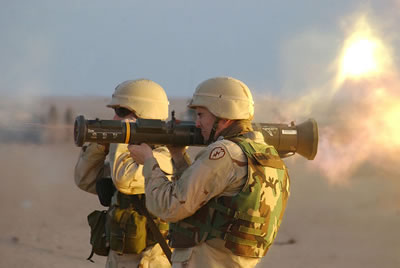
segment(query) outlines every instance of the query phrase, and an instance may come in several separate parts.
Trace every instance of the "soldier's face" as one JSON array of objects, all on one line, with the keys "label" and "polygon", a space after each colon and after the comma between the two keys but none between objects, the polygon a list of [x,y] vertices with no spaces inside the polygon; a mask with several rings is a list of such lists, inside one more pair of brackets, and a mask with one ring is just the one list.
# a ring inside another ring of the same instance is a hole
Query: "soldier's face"
[{"label": "soldier's face", "polygon": [[137,118],[133,116],[130,115],[122,118],[117,115],[114,115],[113,120],[128,120],[130,122],[136,122],[136,120]]},{"label": "soldier's face", "polygon": [[[136,118],[134,113],[124,108],[120,108],[116,107],[118,108],[114,108],[115,112],[115,114],[113,118],[113,120],[129,120],[131,122],[136,122]],[[122,111],[119,111],[120,110]]]},{"label": "soldier's face", "polygon": [[196,127],[200,128],[204,140],[208,140],[214,123],[216,118],[208,109],[201,107],[197,107],[196,110],[196,116],[197,114],[196,121]]}]

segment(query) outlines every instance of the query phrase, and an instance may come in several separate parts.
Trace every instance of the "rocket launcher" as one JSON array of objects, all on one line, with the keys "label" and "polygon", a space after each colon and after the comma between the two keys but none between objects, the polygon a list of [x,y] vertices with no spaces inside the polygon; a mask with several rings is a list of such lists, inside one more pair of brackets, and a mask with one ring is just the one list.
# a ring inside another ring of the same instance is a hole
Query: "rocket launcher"
[{"label": "rocket launcher", "polygon": [[[195,127],[195,122],[191,121],[184,121],[176,120],[172,115],[172,120],[168,121],[149,119],[138,119],[134,122],[114,120],[87,120],[82,114],[76,118],[74,126],[74,140],[76,145],[80,147],[86,142],[136,144],[145,143],[153,145],[194,146],[206,146],[202,137],[200,129]],[[297,153],[309,160],[313,160],[317,152],[318,144],[318,127],[315,119],[309,119],[301,124],[295,125],[292,121],[289,125],[276,123],[252,123],[253,129],[262,133],[267,144],[273,145],[281,157],[287,157]]]}]

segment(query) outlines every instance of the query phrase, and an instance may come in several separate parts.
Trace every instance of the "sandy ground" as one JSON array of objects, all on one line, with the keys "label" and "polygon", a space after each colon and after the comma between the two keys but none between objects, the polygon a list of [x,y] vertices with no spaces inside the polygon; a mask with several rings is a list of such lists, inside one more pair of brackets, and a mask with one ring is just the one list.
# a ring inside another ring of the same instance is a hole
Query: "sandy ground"
[{"label": "sandy ground", "polygon": [[[397,229],[400,225],[400,182],[394,174],[387,174],[374,170],[367,166],[360,172],[353,176],[347,185],[330,185],[327,180],[313,170],[308,168],[307,161],[296,156],[288,160],[292,181],[291,196],[284,221],[275,243],[258,267],[400,267],[400,233]],[[0,190],[0,203],[2,215],[0,222],[0,267],[29,267],[33,268],[58,267],[104,267],[105,257],[94,256],[95,263],[91,263],[85,259],[90,254],[89,237],[89,229],[85,216],[95,209],[101,209],[96,196],[81,191],[73,183],[73,169],[79,149],[71,144],[36,145],[0,144],[0,164],[2,172],[2,186]]]},{"label": "sandy ground", "polygon": [[[108,101],[104,98],[93,99],[89,98],[78,99],[60,98],[55,100],[50,98],[36,102],[22,110],[19,116],[15,111],[13,102],[3,100],[0,104],[1,123],[0,130],[12,137],[6,141],[0,142],[0,168],[2,176],[0,191],[0,267],[28,267],[32,268],[61,267],[104,267],[106,257],[94,256],[95,264],[86,260],[90,252],[89,231],[86,217],[93,209],[102,209],[96,196],[79,190],[75,185],[73,179],[73,169],[80,149],[74,146],[73,142],[63,142],[72,130],[60,129],[65,133],[58,135],[60,143],[50,144],[20,144],[21,137],[13,139],[20,131],[35,127],[42,128],[42,125],[11,125],[15,121],[32,121],[31,115],[46,115],[50,104],[56,103],[60,118],[67,107],[71,107],[76,114],[84,114],[89,120],[97,116],[103,119],[111,118],[112,110],[103,108]],[[291,195],[281,229],[275,243],[258,267],[306,268],[313,267],[393,268],[400,267],[400,233],[398,229],[400,225],[400,173],[392,164],[391,173],[366,164],[347,180],[345,184],[333,185],[316,168],[315,162],[306,160],[297,155],[285,160],[290,170],[291,178]],[[186,100],[171,101],[170,110],[177,110],[178,119],[182,113],[178,107],[185,107]]]}]

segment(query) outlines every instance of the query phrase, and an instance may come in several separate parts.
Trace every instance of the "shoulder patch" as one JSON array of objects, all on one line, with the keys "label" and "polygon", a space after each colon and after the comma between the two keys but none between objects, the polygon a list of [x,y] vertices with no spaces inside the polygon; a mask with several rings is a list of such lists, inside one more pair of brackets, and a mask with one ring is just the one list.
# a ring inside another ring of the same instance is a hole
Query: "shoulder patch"
[{"label": "shoulder patch", "polygon": [[216,147],[210,152],[209,159],[212,160],[216,160],[224,157],[226,153],[224,148],[220,147]]}]

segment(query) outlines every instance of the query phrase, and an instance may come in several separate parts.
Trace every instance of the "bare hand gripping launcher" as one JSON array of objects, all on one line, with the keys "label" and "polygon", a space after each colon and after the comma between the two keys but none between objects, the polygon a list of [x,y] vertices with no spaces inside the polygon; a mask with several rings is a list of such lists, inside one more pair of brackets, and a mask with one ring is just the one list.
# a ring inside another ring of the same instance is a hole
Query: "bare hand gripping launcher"
[{"label": "bare hand gripping launcher", "polygon": [[[166,121],[149,119],[137,119],[136,123],[116,120],[87,120],[81,115],[76,118],[74,128],[74,136],[75,144],[80,147],[86,142],[113,143],[118,143],[137,144],[144,143],[156,145],[197,146],[205,146],[203,138],[200,129],[195,127],[195,122],[191,121],[179,121],[174,118],[170,121]],[[310,160],[314,159],[317,152],[318,142],[318,128],[315,120],[310,119],[296,126],[292,121],[291,125],[272,123],[252,123],[254,130],[262,132],[266,143],[274,146],[281,157],[287,157],[297,153]]]}]

